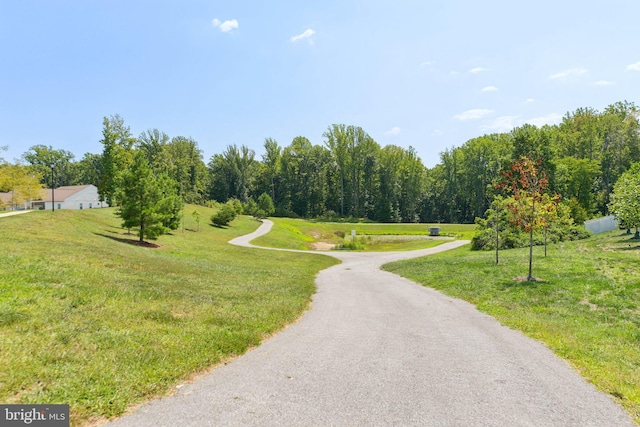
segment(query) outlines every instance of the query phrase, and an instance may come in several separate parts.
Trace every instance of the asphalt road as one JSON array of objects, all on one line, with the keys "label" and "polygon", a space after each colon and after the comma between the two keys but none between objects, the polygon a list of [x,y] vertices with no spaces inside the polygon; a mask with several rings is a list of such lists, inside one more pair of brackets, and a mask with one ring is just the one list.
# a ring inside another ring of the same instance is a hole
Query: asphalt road
[{"label": "asphalt road", "polygon": [[[462,242],[452,242],[426,250],[397,253],[362,253],[333,251],[328,254],[339,258],[342,263],[321,272],[317,279],[318,290],[310,310],[297,322],[253,350],[192,383],[180,387],[174,395],[144,405],[109,426],[364,426],[633,426],[631,418],[606,395],[599,392],[544,346],[498,323],[492,318],[477,311],[473,306],[379,269],[380,265],[389,261],[426,255],[458,246]],[[266,221],[256,234],[233,240],[234,244],[247,245],[250,240],[271,226]]]}]

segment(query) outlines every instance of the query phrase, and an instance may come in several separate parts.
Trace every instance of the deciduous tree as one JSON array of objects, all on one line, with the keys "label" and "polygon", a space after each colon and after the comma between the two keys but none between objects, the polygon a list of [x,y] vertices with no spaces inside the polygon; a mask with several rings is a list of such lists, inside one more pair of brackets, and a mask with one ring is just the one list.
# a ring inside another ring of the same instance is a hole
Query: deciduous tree
[{"label": "deciduous tree", "polygon": [[637,231],[640,226],[640,163],[634,163],[629,170],[622,174],[615,184],[611,196],[610,209],[617,219],[628,228],[636,228],[635,239],[640,238],[640,233]]},{"label": "deciduous tree", "polygon": [[535,280],[532,274],[533,252],[533,230],[544,225],[542,213],[545,211],[544,192],[548,185],[548,179],[541,169],[542,160],[534,161],[530,157],[523,156],[513,163],[508,171],[503,172],[504,180],[500,186],[505,189],[513,195],[513,201],[506,206],[512,212],[512,223],[529,233],[529,269],[527,281]]}]

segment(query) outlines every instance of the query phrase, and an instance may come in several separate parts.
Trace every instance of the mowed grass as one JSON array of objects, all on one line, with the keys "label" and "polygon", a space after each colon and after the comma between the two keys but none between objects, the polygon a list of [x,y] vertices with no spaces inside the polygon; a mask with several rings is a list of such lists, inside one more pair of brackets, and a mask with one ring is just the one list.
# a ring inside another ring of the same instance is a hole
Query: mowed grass
[{"label": "mowed grass", "polygon": [[350,242],[352,229],[356,231],[356,235],[362,245],[362,250],[369,251],[394,251],[422,249],[438,245],[447,240],[429,239],[429,228],[436,226],[441,228],[440,236],[462,239],[470,239],[473,235],[474,225],[468,224],[403,224],[399,223],[387,224],[363,223],[322,222],[299,219],[280,218],[272,218],[275,224],[270,233],[255,240],[255,245],[288,249],[309,250],[314,248],[314,244],[321,242],[336,245]]},{"label": "mowed grass", "polygon": [[640,242],[630,240],[628,235],[617,231],[598,235],[584,241],[562,243],[548,247],[548,256],[544,259],[542,246],[534,248],[534,276],[542,281],[525,282],[514,279],[528,274],[528,249],[500,251],[500,265],[495,265],[495,252],[471,252],[468,247],[424,258],[388,264],[383,269],[396,273],[460,299],[467,300],[502,323],[544,343],[557,354],[567,360],[587,379],[602,391],[609,394],[632,414],[636,422],[640,424],[640,268]]},{"label": "mowed grass", "polygon": [[[0,403],[70,403],[72,424],[77,425],[119,415],[132,405],[174,391],[176,385],[222,361],[244,352],[297,318],[305,311],[315,290],[314,279],[318,271],[338,262],[330,257],[242,248],[228,245],[228,239],[254,231],[259,224],[250,218],[242,217],[223,230],[207,224],[213,210],[191,206],[186,209],[185,227],[159,239],[157,248],[141,247],[128,242],[137,239],[121,229],[113,209],[74,211],[41,211],[0,219]],[[190,214],[195,208],[201,213],[200,232]]]}]

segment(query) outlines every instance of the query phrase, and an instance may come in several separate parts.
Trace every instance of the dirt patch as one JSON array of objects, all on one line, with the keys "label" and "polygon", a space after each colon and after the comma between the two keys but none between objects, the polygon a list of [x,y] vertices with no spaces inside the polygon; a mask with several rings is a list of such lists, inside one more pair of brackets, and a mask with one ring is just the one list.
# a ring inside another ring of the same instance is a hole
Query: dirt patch
[{"label": "dirt patch", "polygon": [[527,276],[519,276],[512,279],[517,282],[544,282],[544,280],[540,278],[532,277],[530,281]]},{"label": "dirt patch", "polygon": [[336,245],[331,243],[323,242],[315,242],[311,245],[314,251],[315,250],[324,250],[326,251],[334,249]]}]

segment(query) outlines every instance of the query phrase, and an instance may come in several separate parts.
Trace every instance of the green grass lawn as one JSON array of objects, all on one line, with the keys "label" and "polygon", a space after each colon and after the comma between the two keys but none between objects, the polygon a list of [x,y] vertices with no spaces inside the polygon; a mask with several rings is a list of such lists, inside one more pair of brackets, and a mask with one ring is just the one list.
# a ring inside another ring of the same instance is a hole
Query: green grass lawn
[{"label": "green grass lawn", "polygon": [[[159,239],[155,248],[130,244],[137,239],[120,228],[113,209],[74,211],[41,211],[0,219],[0,394],[2,403],[70,403],[73,425],[120,415],[130,406],[154,396],[170,393],[178,383],[248,349],[294,320],[305,310],[315,289],[314,278],[318,271],[337,263],[329,257],[234,247],[226,243],[232,238],[253,231],[260,224],[247,217],[240,217],[227,228],[220,229],[207,225],[212,209],[191,206],[186,209],[185,227]],[[202,214],[199,232],[191,214],[195,208]]]},{"label": "green grass lawn", "polygon": [[534,276],[542,281],[524,282],[513,279],[528,276],[528,249],[500,251],[500,265],[495,265],[495,252],[473,252],[467,247],[429,257],[388,264],[384,268],[455,297],[469,301],[507,326],[517,329],[545,344],[557,354],[567,360],[586,378],[602,391],[609,394],[631,413],[636,422],[640,424],[640,268],[640,242],[630,240],[628,235],[617,231],[598,235],[584,241],[568,242],[549,247],[547,259],[543,257],[543,247],[534,248]]},{"label": "green grass lawn", "polygon": [[444,237],[449,237],[461,239],[470,239],[473,235],[474,225],[470,224],[390,224],[319,222],[300,219],[278,218],[272,218],[274,226],[269,234],[254,240],[254,244],[261,246],[289,249],[309,250],[314,248],[314,243],[323,242],[338,245],[352,240],[351,231],[355,229],[357,237],[362,243],[362,250],[369,251],[392,251],[422,249],[440,244],[447,240],[434,240],[428,238],[430,227],[437,226],[441,228],[440,235]]}]

